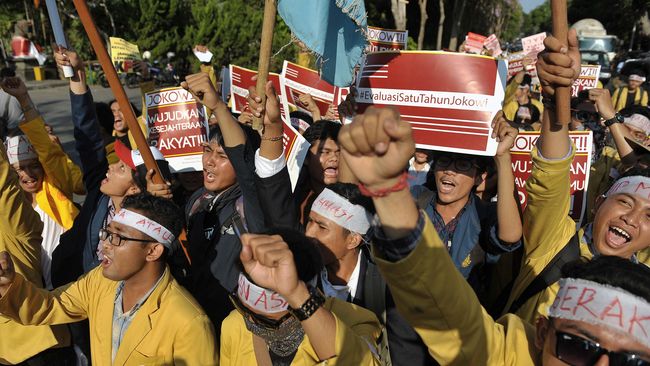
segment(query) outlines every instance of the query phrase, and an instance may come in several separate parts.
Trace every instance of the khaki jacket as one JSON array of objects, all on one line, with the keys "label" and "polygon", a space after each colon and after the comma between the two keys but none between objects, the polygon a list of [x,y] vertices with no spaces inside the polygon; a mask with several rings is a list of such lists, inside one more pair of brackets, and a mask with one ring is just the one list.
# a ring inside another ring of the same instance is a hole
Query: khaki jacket
[{"label": "khaki jacket", "polygon": [[189,366],[218,365],[218,355],[214,331],[211,323],[196,301],[173,279],[167,267],[160,282],[136,314],[125,333],[113,362],[112,363],[112,327],[114,302],[118,283],[103,276],[100,266],[77,281],[49,292],[38,288],[27,281],[22,275],[18,275],[5,296],[0,299],[0,313],[24,324],[40,325],[45,324],[60,324],[89,319],[91,344],[92,364],[96,366],[113,365],[125,366],[156,365],[178,365]]},{"label": "khaki jacket", "polygon": [[[17,177],[7,160],[4,145],[0,142],[0,251],[8,251],[13,258],[16,272],[39,287],[43,287],[41,268],[41,234],[43,225],[39,217],[25,197],[18,183]],[[51,347],[69,345],[70,341],[68,332],[65,326],[52,327],[47,325],[37,326],[24,326],[0,314],[0,364],[14,364],[19,363]]]},{"label": "khaki jacket", "polygon": [[[337,328],[336,337],[336,357],[320,362],[306,335],[299,347],[291,365],[296,366],[321,365],[339,365],[343,366],[352,365],[358,366],[373,365],[379,365],[373,353],[376,348],[376,341],[380,334],[381,326],[374,314],[368,310],[358,306],[332,298],[328,298],[323,306],[334,314]],[[253,347],[253,334],[247,330],[244,320],[240,313],[235,310],[222,322],[221,343],[221,366],[245,366],[257,364]]]},{"label": "khaki jacket", "polygon": [[533,327],[511,313],[495,322],[481,306],[473,290],[456,268],[449,255],[445,246],[440,240],[432,223],[425,217],[425,226],[416,248],[406,258],[394,263],[383,260],[378,250],[373,251],[376,262],[390,289],[398,310],[414,328],[426,345],[430,354],[442,365],[462,365],[517,366],[540,365],[539,352],[534,345],[535,334]]}]

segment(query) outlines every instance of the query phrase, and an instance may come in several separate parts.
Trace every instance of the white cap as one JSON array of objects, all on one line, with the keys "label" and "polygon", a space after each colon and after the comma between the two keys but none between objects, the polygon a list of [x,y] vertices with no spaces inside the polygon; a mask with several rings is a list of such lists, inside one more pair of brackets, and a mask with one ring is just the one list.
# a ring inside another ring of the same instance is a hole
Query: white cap
[{"label": "white cap", "polygon": [[7,154],[10,165],[16,163],[23,161],[34,159],[38,159],[38,156],[33,146],[25,135],[21,135],[7,138],[6,146]]},{"label": "white cap", "polygon": [[650,135],[650,120],[645,116],[641,114],[636,114],[636,113],[624,118],[624,124],[634,127],[643,131],[646,135]]}]

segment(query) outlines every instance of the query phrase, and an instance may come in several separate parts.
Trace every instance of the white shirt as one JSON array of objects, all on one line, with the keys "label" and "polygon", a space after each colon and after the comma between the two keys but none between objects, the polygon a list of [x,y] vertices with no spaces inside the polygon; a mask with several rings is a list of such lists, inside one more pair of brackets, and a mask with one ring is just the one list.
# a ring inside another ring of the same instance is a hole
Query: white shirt
[{"label": "white shirt", "polygon": [[411,158],[409,162],[409,168],[408,173],[410,177],[409,182],[409,186],[411,187],[419,185],[423,185],[426,183],[428,172],[430,171],[431,167],[429,163],[425,163],[423,170],[416,170],[414,166],[415,158]]},{"label": "white shirt", "polygon": [[59,244],[60,237],[66,230],[61,226],[41,209],[37,204],[34,209],[39,215],[41,220],[43,223],[42,239],[41,264],[42,274],[45,281],[45,287],[49,290],[53,289],[51,278],[51,264],[53,252]]},{"label": "white shirt", "polygon": [[350,302],[355,298],[356,292],[359,284],[359,280],[361,259],[361,252],[359,252],[356,266],[351,275],[347,285],[332,285],[328,279],[328,274],[327,269],[324,268],[321,272],[321,278],[324,294],[328,297],[335,297],[343,301]]},{"label": "white shirt", "polygon": [[260,153],[260,149],[258,149],[255,154],[255,164],[256,174],[261,178],[268,178],[280,172],[286,165],[286,160],[284,154],[282,154],[277,158],[275,160],[271,160],[261,156]]}]

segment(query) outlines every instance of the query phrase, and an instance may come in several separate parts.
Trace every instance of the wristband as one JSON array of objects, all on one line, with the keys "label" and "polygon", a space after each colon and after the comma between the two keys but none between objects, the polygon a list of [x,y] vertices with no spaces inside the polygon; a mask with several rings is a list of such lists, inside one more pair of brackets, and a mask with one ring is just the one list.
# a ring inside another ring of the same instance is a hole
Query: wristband
[{"label": "wristband", "polygon": [[358,185],[361,194],[368,197],[384,197],[391,193],[400,191],[408,187],[408,172],[404,171],[401,175],[397,183],[392,187],[386,189],[382,189],[375,191],[370,191],[364,184],[360,183]]},{"label": "wristband", "polygon": [[310,297],[299,309],[295,309],[289,306],[287,310],[300,321],[304,321],[311,317],[325,302],[325,297],[319,289],[314,287],[310,287],[309,290]]},{"label": "wristband", "polygon": [[269,137],[261,136],[261,140],[276,142],[277,141],[281,141],[284,137],[284,135],[279,135],[281,136]]}]

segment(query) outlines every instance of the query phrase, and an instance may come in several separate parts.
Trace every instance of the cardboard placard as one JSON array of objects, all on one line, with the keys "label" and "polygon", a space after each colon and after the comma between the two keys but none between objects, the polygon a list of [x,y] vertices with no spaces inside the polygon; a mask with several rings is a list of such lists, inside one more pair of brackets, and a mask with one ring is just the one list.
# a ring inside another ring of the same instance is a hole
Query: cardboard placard
[{"label": "cardboard placard", "polygon": [[138,46],[135,44],[130,43],[123,39],[115,37],[110,37],[110,48],[111,60],[115,68],[118,73],[127,72],[133,72],[133,61],[138,60],[138,61],[142,60]]},{"label": "cardboard placard", "polygon": [[525,37],[521,39],[522,44],[523,52],[528,55],[532,54],[535,59],[538,53],[544,50],[544,46],[543,42],[546,37],[546,32],[542,32],[531,36]]},{"label": "cardboard placard", "polygon": [[376,27],[368,26],[367,31],[369,44],[367,48],[366,47],[367,52],[373,52],[389,50],[406,50],[408,41],[408,30],[401,30],[385,29]]},{"label": "cardboard placard", "polygon": [[499,40],[495,34],[491,34],[490,36],[486,38],[483,45],[490,53],[489,55],[493,57],[498,57],[502,52]]},{"label": "cardboard placard", "polygon": [[[569,214],[576,222],[580,222],[584,214],[586,207],[587,191],[593,146],[593,135],[592,131],[571,131],[570,136],[576,148],[576,154],[572,163],[570,176],[571,184],[571,202]],[[511,151],[512,155],[512,165],[515,178],[515,182],[519,195],[522,210],[525,209],[527,202],[527,193],[525,187],[526,181],[529,177],[532,169],[531,151],[536,144],[540,134],[539,130],[536,132],[520,132],[515,141],[514,147]]]},{"label": "cardboard placard", "polygon": [[588,89],[596,88],[598,85],[598,83],[601,65],[581,65],[581,71],[580,75],[574,82],[572,86],[572,97],[577,97],[580,91]]},{"label": "cardboard placard", "polygon": [[[280,86],[281,80],[280,75],[273,73],[269,73],[268,80],[272,82],[280,99],[281,117],[284,124],[284,152],[292,185],[292,190],[294,190],[298,180],[299,173],[310,146],[306,139],[291,126],[289,115],[289,109],[286,96]],[[250,79],[257,74],[257,72],[234,65],[230,65],[231,95],[231,108],[234,113],[241,113],[247,106],[248,89],[255,86],[255,82]]]},{"label": "cardboard placard", "polygon": [[490,137],[492,130],[491,125],[492,119],[502,105],[507,72],[506,62],[485,56],[434,51],[402,51],[401,53],[393,52],[382,52],[368,54],[358,76],[356,101],[361,114],[369,105],[386,106],[394,106],[398,108],[403,120],[412,124],[416,144],[421,148],[471,154],[491,156],[495,154],[497,143]]},{"label": "cardboard placard", "polygon": [[336,87],[321,79],[317,71],[309,69],[285,60],[283,66],[280,81],[282,91],[286,97],[289,106],[308,112],[303,107],[298,98],[303,94],[310,94],[317,105],[322,116],[325,116],[330,105],[334,103],[334,95]]},{"label": "cardboard placard", "polygon": [[208,119],[207,112],[204,106],[194,99],[191,93],[180,87],[176,87],[145,93],[146,123],[150,144],[157,147],[165,157],[173,172],[202,171],[202,154],[203,150],[202,143],[208,141]]},{"label": "cardboard placard", "polygon": [[477,54],[481,54],[483,50],[483,47],[487,38],[487,37],[476,33],[468,32],[465,39],[465,51],[469,53]]}]

